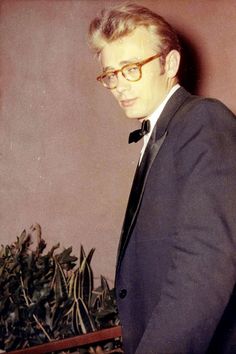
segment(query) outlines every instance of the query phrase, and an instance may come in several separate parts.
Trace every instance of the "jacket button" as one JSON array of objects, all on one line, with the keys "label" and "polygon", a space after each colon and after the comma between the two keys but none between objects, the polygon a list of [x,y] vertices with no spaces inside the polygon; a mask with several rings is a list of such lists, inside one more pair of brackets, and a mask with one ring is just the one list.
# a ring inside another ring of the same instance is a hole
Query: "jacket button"
[{"label": "jacket button", "polygon": [[127,290],[125,289],[121,289],[119,293],[119,297],[122,299],[124,299],[125,298],[127,294]]}]

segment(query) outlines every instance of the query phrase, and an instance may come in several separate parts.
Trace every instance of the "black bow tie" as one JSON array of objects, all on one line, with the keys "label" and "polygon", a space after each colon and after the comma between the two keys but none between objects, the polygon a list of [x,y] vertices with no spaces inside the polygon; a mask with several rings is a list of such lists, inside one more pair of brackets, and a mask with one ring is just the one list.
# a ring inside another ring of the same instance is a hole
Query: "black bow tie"
[{"label": "black bow tie", "polygon": [[135,142],[135,143],[139,141],[143,136],[150,132],[150,128],[151,128],[149,120],[144,120],[142,123],[141,129],[136,130],[130,133],[128,142],[130,143],[128,144]]}]

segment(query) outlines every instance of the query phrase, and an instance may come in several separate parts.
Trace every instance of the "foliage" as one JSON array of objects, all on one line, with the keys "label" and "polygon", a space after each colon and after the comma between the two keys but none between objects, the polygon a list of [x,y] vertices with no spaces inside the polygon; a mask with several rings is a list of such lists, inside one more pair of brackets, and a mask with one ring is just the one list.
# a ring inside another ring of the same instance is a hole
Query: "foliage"
[{"label": "foliage", "polygon": [[[100,288],[94,289],[91,261],[94,252],[94,248],[86,255],[82,246],[79,259],[72,255],[72,247],[67,248],[58,254],[59,243],[45,254],[46,242],[41,238],[41,226],[37,224],[31,227],[30,232],[23,231],[14,244],[2,246],[0,253],[0,348],[7,351],[14,350],[44,343],[53,340],[63,339],[72,336],[86,333],[115,325],[119,322],[115,303],[114,290],[110,290],[106,280],[102,275]],[[108,347],[112,349],[111,342]]]}]

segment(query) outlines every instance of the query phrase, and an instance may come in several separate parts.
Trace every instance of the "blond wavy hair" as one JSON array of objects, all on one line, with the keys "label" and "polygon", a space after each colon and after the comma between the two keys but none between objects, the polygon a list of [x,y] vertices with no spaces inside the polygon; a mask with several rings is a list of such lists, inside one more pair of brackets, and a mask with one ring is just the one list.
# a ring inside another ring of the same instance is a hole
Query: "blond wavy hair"
[{"label": "blond wavy hair", "polygon": [[169,52],[174,49],[180,52],[181,49],[178,37],[175,31],[168,22],[167,22],[160,16],[149,9],[140,5],[133,3],[121,3],[110,8],[101,10],[101,14],[94,18],[89,27],[89,44],[98,56],[105,45],[130,34],[138,27],[145,27],[149,32],[154,44],[154,48],[157,52],[161,52],[164,60]]}]

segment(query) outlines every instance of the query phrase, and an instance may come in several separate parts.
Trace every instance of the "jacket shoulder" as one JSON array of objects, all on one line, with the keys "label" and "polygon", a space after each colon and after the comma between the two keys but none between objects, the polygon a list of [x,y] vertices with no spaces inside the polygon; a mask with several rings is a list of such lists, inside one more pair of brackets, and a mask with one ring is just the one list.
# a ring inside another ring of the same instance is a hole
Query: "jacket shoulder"
[{"label": "jacket shoulder", "polygon": [[212,127],[216,128],[217,126],[227,128],[227,126],[231,126],[232,128],[236,129],[236,117],[234,113],[223,103],[219,99],[209,98],[199,96],[189,95],[189,96],[184,103],[182,108],[179,112],[179,114],[175,122],[185,126],[194,125],[196,128],[198,125]]}]

